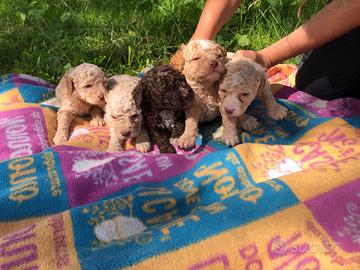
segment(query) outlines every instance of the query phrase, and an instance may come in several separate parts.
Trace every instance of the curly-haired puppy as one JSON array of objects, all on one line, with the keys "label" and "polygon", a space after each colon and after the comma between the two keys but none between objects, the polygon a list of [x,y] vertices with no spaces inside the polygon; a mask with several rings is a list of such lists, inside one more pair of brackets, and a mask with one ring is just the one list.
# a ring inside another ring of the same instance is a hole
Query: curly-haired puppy
[{"label": "curly-haired puppy", "polygon": [[107,79],[105,73],[98,67],[92,64],[84,63],[73,68],[63,76],[56,88],[56,96],[60,103],[60,108],[57,114],[57,130],[53,140],[56,145],[66,142],[69,136],[69,129],[73,119],[77,116],[84,116],[91,113],[91,125],[101,126],[105,124],[102,116],[105,103],[104,95],[106,91]]},{"label": "curly-haired puppy", "polygon": [[190,106],[193,102],[194,94],[191,88],[187,83],[184,76],[178,71],[174,69],[169,65],[160,65],[154,67],[143,76],[137,87],[137,91],[141,92],[143,97],[141,106],[143,111],[144,124],[149,134],[151,143],[157,145],[161,153],[176,153],[176,150],[171,143],[171,139],[175,140],[183,133],[185,119],[184,110]]},{"label": "curly-haired puppy", "polygon": [[186,111],[186,117],[185,130],[178,141],[179,148],[189,148],[194,146],[198,132],[198,126],[199,122],[209,121],[215,119],[219,114],[219,107],[220,99],[218,93],[218,84],[225,71],[225,65],[227,58],[227,52],[218,44],[209,40],[195,40],[190,42],[185,46],[181,46],[179,51],[171,58],[171,63],[176,69],[181,70],[185,76],[188,83],[195,93],[195,99],[192,105]]},{"label": "curly-haired puppy", "polygon": [[141,95],[134,91],[140,79],[141,78],[124,75],[116,75],[108,79],[108,92],[105,96],[106,103],[105,110],[105,116],[104,118],[106,123],[109,127],[110,133],[110,140],[108,148],[108,151],[123,151],[122,145],[128,138],[136,138],[135,148],[140,152],[148,152],[150,149],[150,145],[147,133],[142,127],[142,117],[140,105],[141,103]]},{"label": "curly-haired puppy", "polygon": [[283,119],[287,113],[287,108],[277,103],[270,89],[265,69],[261,66],[252,60],[244,57],[238,57],[226,64],[226,73],[219,87],[219,94],[221,99],[220,110],[223,126],[223,133],[220,139],[222,142],[229,146],[233,146],[239,143],[237,127],[238,123],[244,130],[252,130],[258,127],[258,123],[255,117],[245,114],[246,109],[257,96],[261,99],[267,111],[268,116],[275,120]]}]

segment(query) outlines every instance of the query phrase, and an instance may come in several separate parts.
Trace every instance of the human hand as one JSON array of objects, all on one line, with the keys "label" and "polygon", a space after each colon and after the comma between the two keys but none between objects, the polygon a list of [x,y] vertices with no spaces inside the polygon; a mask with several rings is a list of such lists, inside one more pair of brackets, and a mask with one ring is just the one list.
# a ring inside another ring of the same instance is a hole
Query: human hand
[{"label": "human hand", "polygon": [[233,57],[233,59],[236,59],[238,57],[244,57],[249,58],[266,68],[268,68],[272,66],[272,64],[271,60],[266,54],[261,52],[262,51],[244,50],[238,50]]}]

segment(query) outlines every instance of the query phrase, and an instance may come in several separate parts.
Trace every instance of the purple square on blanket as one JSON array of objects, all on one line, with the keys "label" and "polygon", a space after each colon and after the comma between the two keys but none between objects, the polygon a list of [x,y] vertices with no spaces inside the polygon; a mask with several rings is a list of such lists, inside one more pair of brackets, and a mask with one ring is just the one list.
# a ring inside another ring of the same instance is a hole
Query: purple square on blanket
[{"label": "purple square on blanket", "polygon": [[288,100],[299,104],[303,107],[312,112],[320,116],[325,117],[348,117],[355,116],[360,114],[360,100],[353,98],[340,98],[332,100],[322,100],[299,90],[292,88],[288,87],[284,87],[276,93],[276,97]]},{"label": "purple square on blanket", "polygon": [[307,206],[311,211],[316,219],[336,243],[344,250],[348,252],[360,252],[360,177],[358,179],[348,184],[336,188],[329,192],[316,197],[305,202]]}]

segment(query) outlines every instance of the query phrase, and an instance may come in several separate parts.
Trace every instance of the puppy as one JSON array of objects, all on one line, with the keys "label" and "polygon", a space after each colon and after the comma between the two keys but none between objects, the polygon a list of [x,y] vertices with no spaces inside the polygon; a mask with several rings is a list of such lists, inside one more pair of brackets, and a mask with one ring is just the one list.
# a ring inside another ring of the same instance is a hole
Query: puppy
[{"label": "puppy", "polygon": [[151,149],[147,132],[142,127],[143,120],[140,107],[141,101],[141,95],[136,91],[134,91],[141,78],[124,75],[117,75],[112,77],[108,81],[108,91],[105,95],[106,104],[105,109],[105,116],[104,118],[106,123],[109,127],[110,133],[110,140],[108,148],[108,151],[123,151],[122,145],[128,138],[136,138],[135,148],[140,152],[147,152]]},{"label": "puppy", "polygon": [[101,126],[105,124],[102,115],[103,111],[102,110],[105,104],[104,96],[106,91],[107,79],[105,73],[98,67],[92,64],[84,63],[73,68],[64,75],[57,86],[55,92],[56,96],[60,103],[60,108],[57,114],[57,130],[53,139],[54,145],[65,143],[68,139],[70,126],[75,116],[84,116],[91,113],[91,118],[90,125]]},{"label": "puppy", "polygon": [[194,146],[198,132],[198,123],[212,120],[219,115],[219,108],[220,98],[218,94],[218,84],[225,71],[225,66],[227,54],[224,48],[212,41],[208,40],[196,40],[190,42],[185,46],[181,46],[180,49],[171,60],[172,65],[177,69],[182,70],[187,82],[191,87],[195,95],[194,103],[185,111],[186,115],[185,130],[178,141],[179,148],[190,148]]},{"label": "puppy", "polygon": [[174,69],[169,65],[160,65],[154,67],[145,74],[139,83],[136,90],[141,93],[143,97],[141,106],[143,110],[144,123],[149,134],[151,143],[155,144],[159,147],[160,153],[177,153],[171,142],[175,142],[178,137],[184,132],[185,116],[184,110],[188,108],[192,103],[194,98],[194,94],[191,88],[187,83],[185,77],[178,71]]},{"label": "puppy", "polygon": [[258,123],[255,117],[245,114],[246,109],[256,97],[260,98],[266,109],[269,117],[275,120],[279,120],[285,117],[287,113],[287,108],[277,103],[270,89],[265,69],[263,67],[252,60],[244,57],[238,57],[226,64],[226,74],[219,86],[219,95],[221,100],[220,111],[222,117],[223,129],[223,133],[219,140],[229,146],[233,146],[239,143],[237,128],[238,123],[244,130],[252,130],[258,127]]}]

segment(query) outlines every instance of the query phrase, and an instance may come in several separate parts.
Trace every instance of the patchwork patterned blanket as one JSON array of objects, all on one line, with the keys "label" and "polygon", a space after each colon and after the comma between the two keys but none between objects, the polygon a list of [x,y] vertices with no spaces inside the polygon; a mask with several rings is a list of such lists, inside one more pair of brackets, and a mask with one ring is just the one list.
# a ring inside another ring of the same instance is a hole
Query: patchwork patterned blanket
[{"label": "patchwork patterned blanket", "polygon": [[196,149],[190,152],[179,151],[176,155],[160,154],[155,150],[145,155],[135,152],[132,142],[127,142],[125,152],[105,152],[109,137],[107,127],[90,127],[86,120],[78,119],[74,124],[70,141],[60,146],[53,146],[51,141],[56,129],[56,108],[42,103],[54,94],[53,86],[33,77],[13,74],[1,77],[0,82],[0,269],[186,269],[190,270],[223,269],[360,269],[360,101],[351,98],[326,101],[317,99],[291,87],[292,77],[295,71],[293,66],[279,65],[268,72],[279,101],[290,110],[287,118],[280,121],[273,121],[267,117],[260,103],[255,102],[248,112],[259,119],[261,127],[252,132],[241,132],[241,144],[230,149],[212,139],[219,132],[220,120],[202,126]]}]

